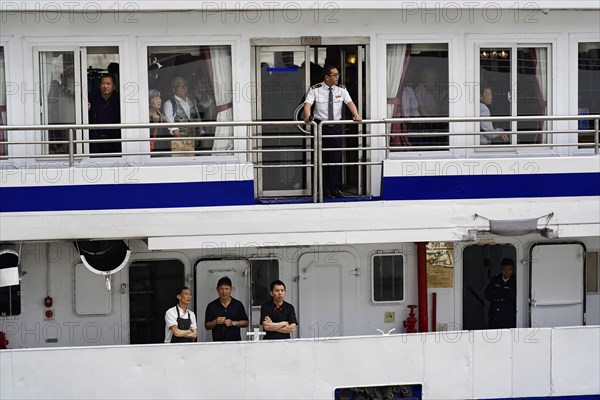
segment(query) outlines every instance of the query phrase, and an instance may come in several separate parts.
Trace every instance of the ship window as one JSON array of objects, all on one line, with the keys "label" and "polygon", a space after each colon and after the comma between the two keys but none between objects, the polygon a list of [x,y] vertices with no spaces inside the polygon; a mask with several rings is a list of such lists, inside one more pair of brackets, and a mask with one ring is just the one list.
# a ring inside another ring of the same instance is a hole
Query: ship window
[{"label": "ship window", "polygon": [[[600,114],[600,42],[587,42],[578,44],[578,115],[596,114]],[[582,120],[578,122],[579,138],[579,143],[593,143],[594,139],[594,135],[593,131],[587,132],[581,132],[587,130],[594,130],[594,125],[593,120]]]},{"label": "ship window", "polygon": [[272,281],[279,279],[279,263],[277,259],[250,259],[251,267],[252,302],[252,307],[259,307],[270,299],[269,290],[269,286]]},{"label": "ship window", "polygon": [[598,266],[599,268],[598,252],[588,252],[586,255],[586,293],[598,293]]},{"label": "ship window", "polygon": [[[448,97],[449,80],[448,75],[448,44],[424,44],[391,44],[387,46],[387,116],[391,118],[412,117],[448,117],[449,102]],[[391,124],[390,147],[403,147],[402,150],[412,150],[411,146],[447,146],[449,142],[447,123],[421,123]],[[392,134],[410,133],[410,136]],[[431,132],[439,132],[439,135],[431,135]],[[415,151],[423,151],[424,149],[414,148]]]},{"label": "ship window", "polygon": [[409,399],[418,400],[422,399],[422,384],[409,384],[407,385],[372,386],[345,388],[336,388],[334,392],[334,400],[359,399]]},{"label": "ship window", "polygon": [[[233,121],[233,93],[231,47],[227,45],[221,46],[193,46],[148,46],[147,55],[150,115],[150,122],[174,122]],[[203,137],[201,139],[184,141],[150,140],[150,149],[154,156],[165,156],[171,151],[203,151],[199,155],[212,155],[212,151],[233,150],[233,140],[226,139],[214,140],[213,137],[226,138],[233,135],[233,127],[182,127],[178,130],[185,136]],[[158,128],[150,130],[150,138],[165,138],[170,137],[175,128]],[[174,99],[174,95],[187,97],[191,108],[190,114],[183,112],[178,100]]]},{"label": "ship window", "polygon": [[[548,64],[550,57],[550,46],[544,45],[533,46],[519,45],[498,46],[483,46],[479,48],[479,88],[480,102],[477,107],[479,111],[479,116],[503,117],[508,116],[544,116],[550,114],[551,107],[550,100],[550,85],[551,71]],[[480,144],[485,145],[520,144],[533,144],[548,143],[547,134],[535,132],[547,130],[551,127],[544,121],[523,121],[482,122],[479,129],[482,133],[479,137]],[[517,135],[507,132],[522,131]]]},{"label": "ship window", "polygon": [[[6,105],[6,92],[5,71],[4,52],[4,48],[0,46],[0,126],[6,125],[7,114]],[[3,142],[7,142],[8,137],[5,131],[0,129],[0,156],[4,156],[8,155],[8,147],[7,143],[1,143]]]},{"label": "ship window", "polygon": [[404,258],[401,254],[378,254],[373,256],[372,265],[373,271],[372,275],[373,283],[372,300],[375,302],[385,302],[402,301],[404,298]]}]

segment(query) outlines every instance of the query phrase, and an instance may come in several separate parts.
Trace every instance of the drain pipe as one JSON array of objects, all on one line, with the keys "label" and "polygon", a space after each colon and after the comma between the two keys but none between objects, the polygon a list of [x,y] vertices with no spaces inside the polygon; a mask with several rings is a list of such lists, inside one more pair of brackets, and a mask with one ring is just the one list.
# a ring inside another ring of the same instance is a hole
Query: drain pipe
[{"label": "drain pipe", "polygon": [[418,332],[428,332],[428,312],[427,289],[427,272],[426,265],[427,261],[426,256],[427,247],[427,242],[419,242],[417,245],[417,257],[418,269],[417,273],[418,285]]}]

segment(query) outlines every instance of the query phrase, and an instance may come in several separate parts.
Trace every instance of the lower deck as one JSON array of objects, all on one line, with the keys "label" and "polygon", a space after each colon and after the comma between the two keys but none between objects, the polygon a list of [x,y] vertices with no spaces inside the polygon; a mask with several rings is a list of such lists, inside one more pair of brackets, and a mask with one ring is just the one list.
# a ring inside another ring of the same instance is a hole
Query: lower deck
[{"label": "lower deck", "polygon": [[340,388],[375,387],[394,385],[417,387],[422,391],[421,399],[497,399],[550,397],[560,399],[597,399],[600,394],[598,376],[600,372],[600,326],[586,327],[444,332],[404,335],[348,337],[267,342],[212,343],[7,350],[0,351],[0,397],[18,399],[56,398],[69,399],[89,398],[108,399],[130,398],[259,399],[342,399]]}]

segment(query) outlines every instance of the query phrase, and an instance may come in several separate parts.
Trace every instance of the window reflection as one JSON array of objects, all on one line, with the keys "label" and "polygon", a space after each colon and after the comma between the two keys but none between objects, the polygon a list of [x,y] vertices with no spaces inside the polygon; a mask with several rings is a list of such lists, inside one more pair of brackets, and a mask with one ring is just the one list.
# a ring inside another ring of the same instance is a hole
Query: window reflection
[{"label": "window reflection", "polygon": [[[584,43],[579,43],[578,50],[578,115],[596,114],[600,114],[600,42],[586,42]],[[593,143],[593,132],[579,132],[578,143]],[[578,124],[578,130],[590,130],[594,128],[593,121],[589,120],[581,120]]]},{"label": "window reflection", "polygon": [[[233,100],[231,54],[231,46],[148,46],[148,73],[149,91],[160,95],[163,112],[167,122],[233,121]],[[169,156],[170,150],[186,152],[178,154],[193,156],[195,151],[216,151],[233,150],[235,141],[229,139],[233,134],[233,127],[202,128],[183,132],[175,127],[161,133],[165,137],[183,137],[183,139],[174,141],[151,141],[150,147],[152,152],[160,152],[154,156]],[[201,140],[186,140],[185,137],[201,137]],[[150,122],[157,122],[155,116],[149,115]],[[185,92],[179,83],[185,84]],[[200,153],[201,156],[209,153]]]},{"label": "window reflection", "polygon": [[[7,112],[6,103],[6,92],[5,71],[4,52],[4,48],[0,46],[0,126],[6,125]],[[2,142],[7,142],[8,138],[6,131],[0,129],[0,152],[0,156],[4,156],[8,155],[8,147],[6,143],[1,143]]]},{"label": "window reflection", "polygon": [[[448,117],[448,108],[449,104],[448,95],[448,48],[446,44],[393,44],[387,46],[387,101],[388,107],[387,114],[389,118],[412,117]],[[411,136],[397,135],[391,135],[390,146],[448,146],[448,135],[435,135],[430,133],[443,132],[448,132],[448,123],[407,123],[405,124],[392,124],[391,133],[411,133]]]}]

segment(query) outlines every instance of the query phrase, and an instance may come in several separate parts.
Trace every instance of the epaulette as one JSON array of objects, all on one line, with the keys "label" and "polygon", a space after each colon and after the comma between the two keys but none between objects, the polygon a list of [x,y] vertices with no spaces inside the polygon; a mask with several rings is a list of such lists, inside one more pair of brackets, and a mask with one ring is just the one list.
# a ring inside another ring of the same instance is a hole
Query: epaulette
[{"label": "epaulette", "polygon": [[342,89],[346,89],[345,85],[341,84],[336,85]]},{"label": "epaulette", "polygon": [[316,83],[318,84],[313,85],[309,88],[314,89],[321,87],[323,85],[320,83]]}]

